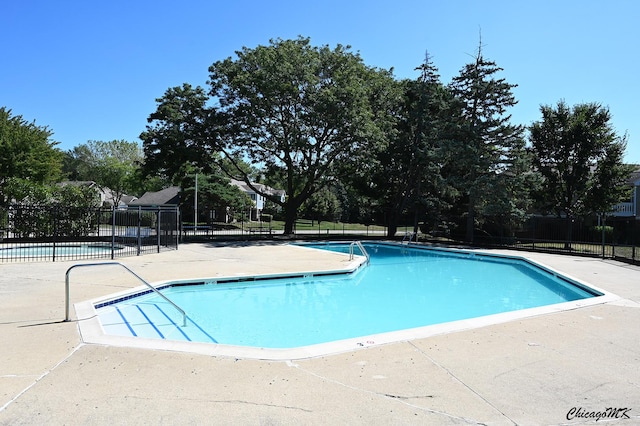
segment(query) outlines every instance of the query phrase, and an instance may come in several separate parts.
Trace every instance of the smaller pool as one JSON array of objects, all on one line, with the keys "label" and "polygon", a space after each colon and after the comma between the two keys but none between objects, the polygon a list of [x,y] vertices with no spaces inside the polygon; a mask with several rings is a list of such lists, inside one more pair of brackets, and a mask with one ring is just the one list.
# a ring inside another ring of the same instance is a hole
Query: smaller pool
[{"label": "smaller pool", "polygon": [[[112,248],[110,244],[102,243],[57,243],[59,244],[25,245],[16,245],[0,248],[0,259],[13,259],[17,258],[26,259],[32,258],[36,259],[43,258],[51,258],[55,255],[57,257],[90,257],[94,255],[105,255],[111,252]],[[117,251],[122,250],[121,246],[116,245],[113,250]]]},{"label": "smaller pool", "polygon": [[[188,313],[188,327],[180,327],[181,317],[170,305],[153,293],[145,292],[99,303],[95,307],[105,332],[111,335],[277,349],[307,347],[341,341],[361,346],[391,341],[416,335],[415,330],[476,319],[527,311],[530,316],[540,308],[579,302],[600,297],[603,293],[524,259],[451,250],[415,248],[394,244],[364,244],[372,262],[353,273],[316,276],[309,274],[303,276],[276,278],[249,277],[211,280],[204,283],[169,283],[163,286],[162,292]],[[303,250],[327,249],[347,253],[350,246],[342,244],[299,247]],[[406,330],[414,330],[410,333],[389,335]]]}]

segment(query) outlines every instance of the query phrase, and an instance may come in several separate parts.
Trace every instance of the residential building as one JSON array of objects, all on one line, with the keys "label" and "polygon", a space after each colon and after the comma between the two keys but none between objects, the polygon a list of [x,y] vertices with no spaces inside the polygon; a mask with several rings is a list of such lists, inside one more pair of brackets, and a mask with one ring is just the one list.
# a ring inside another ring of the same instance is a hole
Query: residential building
[{"label": "residential building", "polygon": [[[267,200],[264,196],[257,192],[250,186],[246,182],[232,179],[231,184],[237,187],[244,192],[251,198],[253,205],[250,209],[249,214],[250,220],[260,220],[260,216]],[[252,186],[260,191],[260,192],[275,196],[281,201],[285,202],[286,192],[283,190],[274,189],[263,184],[252,182]]]},{"label": "residential building", "polygon": [[640,220],[640,168],[637,168],[631,175],[628,181],[628,184],[633,187],[631,197],[628,201],[617,204],[609,215],[618,218],[628,218],[633,217],[637,220]]},{"label": "residential building", "polygon": [[165,188],[159,191],[151,192],[146,192],[139,198],[129,203],[129,206],[169,206],[167,205],[175,206],[179,205],[181,188],[177,186],[170,186],[172,187]]}]

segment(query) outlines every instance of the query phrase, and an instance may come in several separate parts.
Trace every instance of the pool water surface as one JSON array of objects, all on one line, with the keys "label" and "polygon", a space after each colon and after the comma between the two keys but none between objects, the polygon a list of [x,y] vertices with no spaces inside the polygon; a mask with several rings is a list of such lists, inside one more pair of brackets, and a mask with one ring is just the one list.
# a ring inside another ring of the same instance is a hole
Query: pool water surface
[{"label": "pool water surface", "polygon": [[[267,348],[292,348],[373,335],[596,297],[602,294],[583,285],[546,270],[523,259],[456,251],[415,248],[394,244],[365,244],[371,263],[349,274],[295,277],[276,279],[250,279],[224,283],[213,281],[208,284],[166,286],[161,292],[187,312],[188,327],[180,327],[182,317],[169,304],[153,293],[95,306],[106,334]],[[349,246],[344,244],[323,244],[300,248],[306,250],[326,249],[348,253]]]}]

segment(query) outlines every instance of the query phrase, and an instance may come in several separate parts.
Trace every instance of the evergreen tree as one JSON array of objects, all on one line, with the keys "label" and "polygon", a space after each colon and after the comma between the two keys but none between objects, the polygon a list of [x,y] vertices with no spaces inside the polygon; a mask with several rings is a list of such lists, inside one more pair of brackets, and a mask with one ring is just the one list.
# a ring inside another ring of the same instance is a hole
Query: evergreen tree
[{"label": "evergreen tree", "polygon": [[398,83],[402,94],[395,106],[396,127],[390,134],[388,144],[378,151],[371,153],[376,167],[365,180],[366,185],[361,185],[365,193],[378,202],[378,208],[384,212],[384,220],[390,237],[394,236],[401,222],[412,223],[416,233],[419,221],[425,217],[428,211],[430,218],[437,215],[450,192],[441,173],[446,146],[444,142],[446,125],[448,121],[447,112],[451,98],[450,94],[440,82],[438,72],[427,53],[424,63],[416,69],[421,72],[417,80],[405,80]]},{"label": "evergreen tree", "polygon": [[459,75],[453,78],[449,88],[460,102],[460,120],[458,139],[455,149],[458,163],[455,168],[458,175],[458,188],[464,196],[467,213],[466,240],[472,243],[478,213],[482,219],[484,207],[490,202],[489,196],[496,187],[507,185],[507,189],[502,192],[518,198],[526,195],[513,193],[518,188],[523,188],[518,182],[509,182],[519,176],[519,169],[523,166],[519,158],[524,151],[523,127],[510,124],[510,116],[506,110],[517,103],[512,91],[516,85],[508,83],[504,78],[497,78],[496,74],[503,70],[495,62],[484,59],[481,43],[474,61],[464,66]]}]

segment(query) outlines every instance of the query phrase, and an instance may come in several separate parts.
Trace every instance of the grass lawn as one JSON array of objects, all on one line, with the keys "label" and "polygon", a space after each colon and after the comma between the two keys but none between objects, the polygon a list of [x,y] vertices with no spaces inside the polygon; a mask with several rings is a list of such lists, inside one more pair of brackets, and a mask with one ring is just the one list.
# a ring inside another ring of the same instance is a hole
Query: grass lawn
[{"label": "grass lawn", "polygon": [[[305,220],[296,221],[295,229],[298,231],[304,231],[306,230],[311,231],[315,230],[324,231],[328,230],[343,231],[351,231],[355,230],[360,231],[383,231],[387,228],[383,226],[375,225],[368,225],[354,223],[331,222],[327,221],[318,223],[318,221]],[[270,222],[272,230],[280,230],[284,229],[284,221],[275,221]],[[263,223],[263,226],[268,227],[270,223]]]}]

